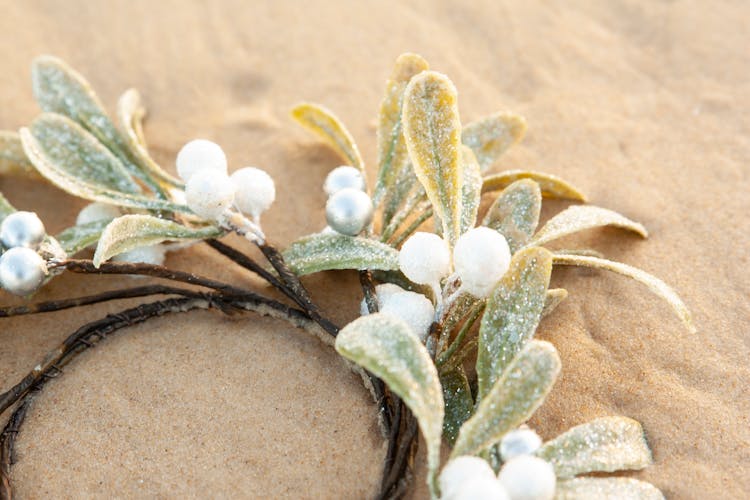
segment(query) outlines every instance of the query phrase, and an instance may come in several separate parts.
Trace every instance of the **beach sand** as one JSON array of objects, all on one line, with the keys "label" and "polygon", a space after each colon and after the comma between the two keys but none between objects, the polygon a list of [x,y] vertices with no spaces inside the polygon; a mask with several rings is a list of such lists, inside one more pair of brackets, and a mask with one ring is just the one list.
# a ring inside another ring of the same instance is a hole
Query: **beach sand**
[{"label": "beach sand", "polygon": [[[324,226],[323,178],[342,161],[288,118],[288,109],[301,100],[317,101],[335,111],[351,128],[374,180],[376,111],[394,59],[405,50],[420,53],[455,82],[465,123],[500,109],[522,113],[529,122],[528,136],[493,168],[526,168],[561,175],[587,193],[592,204],[609,207],[645,224],[651,235],[646,241],[613,229],[590,231],[561,242],[560,247],[587,247],[646,270],[670,282],[692,311],[699,333],[687,333],[668,307],[640,285],[606,272],[566,268],[554,271],[553,286],[565,286],[571,295],[541,326],[537,337],[554,342],[563,360],[562,377],[531,423],[545,439],[597,416],[624,415],[641,421],[654,452],[654,465],[632,476],[655,483],[669,498],[741,498],[750,496],[750,368],[750,274],[747,270],[750,202],[750,31],[750,6],[742,2],[573,1],[552,5],[548,2],[295,2],[79,1],[1,1],[0,32],[0,129],[15,129],[29,123],[38,111],[31,96],[29,66],[34,56],[48,52],[63,58],[88,77],[112,112],[119,93],[132,86],[140,90],[150,112],[145,132],[155,158],[171,170],[180,145],[197,136],[216,140],[226,149],[232,170],[249,164],[265,167],[276,179],[279,198],[262,222],[271,240],[281,246]],[[369,393],[328,346],[281,322],[250,315],[228,318],[218,313],[199,312],[164,318],[122,331],[77,359],[37,399],[19,439],[12,478],[19,498],[164,497],[365,498],[375,493],[384,452]],[[120,303],[0,321],[0,390],[9,387],[79,325],[125,307]],[[2,178],[0,189],[18,208],[38,211],[52,233],[70,225],[84,203],[34,181]],[[354,273],[333,273],[305,280],[316,299],[341,325],[357,316],[359,296]],[[240,283],[253,280],[203,245],[170,255],[167,265]],[[130,278],[66,276],[54,280],[37,295],[37,301],[86,294],[135,283]],[[547,218],[567,204],[549,201],[542,215]],[[421,474],[412,497],[427,497]],[[21,302],[2,294],[3,304]]]}]

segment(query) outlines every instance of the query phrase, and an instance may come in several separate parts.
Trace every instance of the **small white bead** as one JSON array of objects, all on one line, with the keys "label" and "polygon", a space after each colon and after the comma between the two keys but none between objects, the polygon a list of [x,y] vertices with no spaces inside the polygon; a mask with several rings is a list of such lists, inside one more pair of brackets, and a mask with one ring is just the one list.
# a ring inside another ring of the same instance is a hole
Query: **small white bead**
[{"label": "small white bead", "polygon": [[18,295],[28,295],[36,291],[43,281],[46,275],[46,262],[33,250],[26,247],[15,247],[4,252],[0,258],[0,283],[4,289],[13,294]]},{"label": "small white bead", "polygon": [[464,484],[471,478],[484,478],[496,480],[495,473],[486,461],[476,456],[461,456],[452,460],[442,469],[438,480],[442,499],[455,498],[460,492]]},{"label": "small white bead", "polygon": [[406,277],[415,283],[435,286],[444,277],[450,273],[450,249],[446,241],[433,233],[417,232],[406,240],[399,253],[399,267]]},{"label": "small white bead", "polygon": [[332,196],[343,188],[350,188],[365,191],[366,187],[365,180],[360,170],[351,166],[340,166],[330,171],[325,180],[324,185],[324,190],[328,196]]},{"label": "small white bead", "polygon": [[182,180],[187,183],[197,171],[209,170],[219,174],[227,175],[227,161],[225,153],[219,145],[211,141],[203,139],[197,139],[189,142],[182,147],[177,156],[176,161],[177,171]]},{"label": "small white bead", "polygon": [[511,500],[503,486],[496,477],[472,476],[465,481],[457,492],[448,497],[441,497],[445,500]]},{"label": "small white bead", "polygon": [[118,217],[123,214],[117,206],[99,202],[94,202],[84,207],[79,213],[76,220],[76,225],[82,225],[94,222],[113,219]]},{"label": "small white bead", "polygon": [[337,232],[345,235],[356,236],[369,224],[372,219],[373,213],[373,206],[370,197],[362,191],[351,188],[344,188],[339,191],[330,197],[326,205],[326,218],[329,226]]},{"label": "small white bead", "polygon": [[521,455],[506,462],[499,473],[499,479],[512,500],[552,500],[555,494],[556,478],[553,466],[541,458],[529,455]]},{"label": "small white bead", "polygon": [[245,167],[234,172],[230,177],[235,187],[235,196],[234,203],[240,211],[255,218],[259,217],[262,213],[268,209],[275,200],[276,193],[273,179],[263,170],[253,167]]},{"label": "small white bead", "polygon": [[521,428],[509,432],[503,436],[500,445],[500,453],[503,461],[505,462],[515,457],[522,455],[529,455],[534,453],[542,444],[542,440],[536,432],[528,428]]},{"label": "small white bead", "polygon": [[234,185],[226,175],[211,171],[202,171],[193,175],[188,182],[185,189],[186,201],[189,208],[198,215],[206,219],[216,219],[231,207],[234,197]]},{"label": "small white bead", "polygon": [[44,239],[46,232],[43,224],[36,213],[24,211],[17,211],[7,216],[2,222],[0,226],[0,240],[6,248],[21,247],[25,247],[36,249]]},{"label": "small white bead", "polygon": [[[388,300],[388,298],[397,293],[405,292],[406,290],[397,285],[390,283],[384,283],[376,286],[375,290],[377,297],[379,310],[382,309],[384,302]],[[360,314],[363,316],[369,314],[369,311],[364,297],[360,304]]]},{"label": "small white bead", "polygon": [[426,338],[430,327],[434,319],[435,311],[433,304],[428,298],[421,294],[409,291],[402,291],[390,295],[383,299],[380,311],[384,314],[391,315],[399,318],[408,324],[415,335],[423,342]]},{"label": "small white bead", "polygon": [[456,243],[453,257],[454,267],[461,280],[462,288],[467,292],[479,298],[487,297],[508,269],[511,258],[510,250],[506,240],[498,231],[485,227],[479,227],[470,230],[462,235]]},{"label": "small white bead", "polygon": [[161,244],[139,247],[120,254],[112,258],[112,260],[118,262],[143,263],[155,265],[163,265],[166,253],[166,247]]}]

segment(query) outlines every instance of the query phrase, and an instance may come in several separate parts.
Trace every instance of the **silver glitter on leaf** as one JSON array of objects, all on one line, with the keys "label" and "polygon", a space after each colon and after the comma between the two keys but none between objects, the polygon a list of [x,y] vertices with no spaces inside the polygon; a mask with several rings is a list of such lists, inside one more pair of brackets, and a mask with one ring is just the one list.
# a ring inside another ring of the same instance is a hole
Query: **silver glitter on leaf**
[{"label": "silver glitter on leaf", "polygon": [[11,175],[38,176],[38,173],[29,160],[23,150],[23,147],[18,133],[11,131],[0,131],[0,175]]},{"label": "silver glitter on leaf", "polygon": [[474,404],[466,374],[461,366],[457,366],[450,370],[440,374],[440,380],[443,392],[443,396],[445,403],[445,417],[443,425],[443,434],[449,445],[453,445],[464,422],[470,418],[473,412]]},{"label": "silver glitter on leaf", "polygon": [[514,182],[504,189],[489,209],[483,221],[483,225],[499,231],[506,238],[512,254],[516,252],[528,242],[538,225],[542,201],[542,195],[538,184],[530,179],[522,179]]},{"label": "silver glitter on leaf", "polygon": [[482,172],[486,171],[507,149],[521,140],[525,134],[527,126],[524,118],[512,113],[500,112],[471,123],[465,126],[462,132],[462,142],[473,150]]},{"label": "silver glitter on leaf", "polygon": [[333,234],[314,234],[296,241],[283,252],[284,259],[291,269],[298,275],[303,275],[328,270],[354,269],[359,270],[379,270],[390,271],[398,269],[398,251],[383,243],[362,237],[355,237]]},{"label": "silver glitter on leaf", "polygon": [[72,256],[82,250],[97,243],[104,229],[112,219],[107,220],[105,219],[71,227],[64,230],[55,237],[62,247],[68,256]]},{"label": "silver glitter on leaf", "polygon": [[461,216],[461,234],[474,227],[476,223],[479,206],[481,200],[482,178],[480,168],[473,152],[466,146],[461,147],[463,166],[462,209]]},{"label": "silver glitter on leaf", "polygon": [[597,500],[606,499],[629,500],[664,500],[663,494],[655,487],[649,483],[631,478],[598,478],[582,477],[569,480],[559,481],[556,486],[555,500]]},{"label": "silver glitter on leaf", "polygon": [[554,384],[561,368],[561,362],[558,354],[552,344],[542,341],[531,340],[525,345],[478,405],[475,413],[462,427],[450,457],[476,454],[488,448],[499,441],[503,435],[526,421],[542,403]]},{"label": "silver glitter on leaf", "polygon": [[555,289],[551,289],[547,290],[545,300],[544,307],[540,316],[544,317],[552,313],[557,307],[561,302],[567,298],[568,294],[567,290],[560,288]]},{"label": "silver glitter on leaf", "polygon": [[567,199],[577,201],[586,202],[586,197],[579,190],[567,182],[553,175],[530,171],[514,170],[510,170],[500,173],[484,177],[482,193],[486,193],[503,189],[519,179],[530,179],[535,181],[539,184],[543,196],[549,198]]},{"label": "silver glitter on leaf", "polygon": [[531,240],[530,245],[542,245],[559,238],[584,230],[598,227],[613,226],[629,230],[645,238],[647,237],[648,233],[644,226],[625,217],[611,210],[589,205],[571,206],[557,214],[548,221]]}]

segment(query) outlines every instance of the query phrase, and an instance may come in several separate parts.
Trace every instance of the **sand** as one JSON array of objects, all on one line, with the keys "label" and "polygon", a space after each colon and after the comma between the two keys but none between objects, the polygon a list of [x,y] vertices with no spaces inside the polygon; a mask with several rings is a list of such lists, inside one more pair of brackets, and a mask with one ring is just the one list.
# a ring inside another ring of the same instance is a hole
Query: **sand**
[{"label": "sand", "polygon": [[[496,169],[529,168],[561,175],[585,190],[592,203],[614,209],[647,225],[652,235],[646,242],[614,230],[591,231],[561,243],[565,247],[590,247],[665,278],[692,309],[699,334],[686,333],[667,307],[639,285],[600,271],[556,269],[552,285],[566,287],[572,295],[541,326],[538,336],[557,345],[564,363],[562,378],[531,423],[546,439],[593,417],[624,414],[642,422],[654,452],[655,465],[633,476],[655,483],[670,498],[741,498],[750,495],[749,369],[750,329],[747,217],[750,207],[750,83],[748,5],[741,2],[576,1],[553,6],[546,2],[333,2],[153,2],[141,1],[77,2],[3,1],[0,19],[0,129],[16,129],[38,113],[30,92],[29,63],[40,52],[62,56],[87,76],[111,110],[119,93],[132,86],[140,89],[151,113],[145,130],[156,158],[171,169],[178,147],[195,136],[215,139],[225,147],[233,169],[250,164],[266,167],[278,181],[278,200],[263,222],[271,239],[281,245],[323,226],[323,177],[340,160],[291,122],[287,110],[301,99],[324,103],[346,120],[372,170],[375,156],[374,116],[394,58],[405,50],[418,52],[457,83],[462,117],[467,121],[504,108],[525,114],[530,126],[527,138],[496,165]],[[18,442],[18,463],[12,471],[19,498],[165,497],[364,498],[374,493],[383,452],[369,395],[328,347],[279,321],[202,312],[158,320],[116,335],[80,358],[38,398]],[[7,388],[77,326],[123,306],[110,305],[0,322],[0,388]],[[83,203],[40,183],[0,178],[0,189],[20,208],[37,210],[53,232],[70,224]],[[339,323],[355,317],[358,299],[355,276],[343,272],[306,280],[317,299]],[[242,283],[250,278],[204,248],[197,247],[171,255],[168,265]],[[42,290],[39,300],[126,286],[130,279],[64,276]],[[542,214],[547,218],[566,204],[551,201]],[[420,485],[412,497],[426,497]],[[2,303],[18,302],[3,294]]]}]

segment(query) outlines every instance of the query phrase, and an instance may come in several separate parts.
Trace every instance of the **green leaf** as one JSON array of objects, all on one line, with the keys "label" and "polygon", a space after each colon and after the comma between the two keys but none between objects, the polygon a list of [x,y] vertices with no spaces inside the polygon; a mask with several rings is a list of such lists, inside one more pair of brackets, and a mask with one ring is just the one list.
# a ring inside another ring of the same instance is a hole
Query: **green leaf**
[{"label": "green leaf", "polygon": [[444,403],[437,371],[426,348],[411,331],[406,323],[395,317],[376,313],[358,318],[341,330],[336,339],[335,348],[345,358],[359,365],[384,381],[392,391],[400,397],[416,417],[426,443],[429,473],[429,484],[434,495],[436,491],[436,472],[439,465],[441,438],[443,425]]},{"label": "green leaf", "polygon": [[488,169],[508,148],[521,140],[525,134],[527,126],[524,118],[512,113],[500,112],[471,123],[465,126],[462,133],[462,142],[473,150],[482,172]]},{"label": "green leaf", "polygon": [[19,134],[12,131],[0,131],[0,175],[12,175],[37,176],[38,173],[33,166],[24,153]]},{"label": "green leaf", "polygon": [[530,418],[536,409],[540,406],[551,389],[560,371],[561,361],[554,347],[548,342],[532,340],[525,345],[479,404],[474,414],[462,427],[450,457],[476,454],[488,448],[499,441],[505,434]]},{"label": "green leaf", "polygon": [[454,444],[460,429],[464,422],[470,418],[474,407],[474,402],[471,393],[469,383],[462,367],[458,366],[448,371],[440,374],[440,381],[442,388],[445,405],[445,418],[443,424],[443,435],[451,446]]},{"label": "green leaf", "polygon": [[652,457],[640,423],[629,418],[615,416],[601,418],[576,426],[554,439],[545,443],[535,454],[554,465],[556,475],[560,478],[571,478],[577,475],[592,472],[612,472],[622,470],[636,470],[644,468],[652,463]]},{"label": "green leaf", "polygon": [[538,225],[542,201],[542,195],[539,186],[535,181],[528,179],[522,179],[514,182],[504,189],[489,209],[483,221],[483,225],[499,231],[507,240],[512,253],[516,252],[528,242]]},{"label": "green leaf", "polygon": [[16,210],[5,197],[1,192],[0,195],[0,222],[6,217],[11,214],[15,212]]},{"label": "green leaf", "polygon": [[696,329],[692,322],[692,318],[688,309],[676,293],[661,280],[640,269],[622,263],[595,257],[565,254],[554,254],[554,265],[560,265],[579,266],[603,269],[629,277],[646,285],[652,292],[666,301],[691,333],[697,333]]},{"label": "green leaf", "polygon": [[613,226],[633,231],[646,239],[648,232],[642,225],[627,218],[611,210],[589,205],[569,207],[550,219],[531,240],[530,245],[542,245],[556,239],[587,229],[606,226]]},{"label": "green leaf", "polygon": [[219,236],[224,232],[217,226],[206,226],[198,228],[192,228],[184,226],[176,222],[147,215],[126,215],[115,219],[108,224],[102,233],[93,260],[94,265],[98,267],[102,263],[114,256],[142,246],[148,246],[167,241],[201,240]]},{"label": "green leaf", "polygon": [[478,380],[478,394],[477,399],[481,400],[491,389],[513,358],[527,341],[532,337],[539,323],[544,306],[552,268],[552,254],[543,248],[535,247],[519,251],[511,260],[510,267],[488,299],[486,309],[480,325],[476,368]]},{"label": "green leaf", "polygon": [[463,173],[460,145],[461,127],[457,103],[457,92],[452,82],[444,75],[431,71],[425,71],[411,79],[405,92],[402,117],[405,140],[416,176],[424,188],[436,214],[442,222],[444,236],[453,243],[460,237],[462,205]]},{"label": "green leaf", "polygon": [[291,115],[297,122],[323,140],[351,165],[359,169],[364,173],[364,163],[352,136],[340,120],[329,110],[321,106],[310,103],[302,103],[293,108]]},{"label": "green leaf", "polygon": [[85,224],[73,226],[62,231],[55,237],[67,254],[71,256],[86,248],[97,243],[105,227],[110,223],[112,219],[95,221]]},{"label": "green leaf", "polygon": [[488,176],[484,178],[482,193],[486,193],[502,189],[514,182],[521,179],[530,179],[535,181],[539,184],[543,197],[564,199],[585,202],[586,198],[578,189],[565,181],[553,175],[530,171],[513,170],[509,170],[501,173]]},{"label": "green leaf", "polygon": [[544,317],[552,313],[557,307],[561,302],[567,298],[568,294],[567,290],[560,288],[555,289],[551,289],[547,290],[546,295],[544,307],[540,316]]},{"label": "green leaf", "polygon": [[462,198],[461,229],[462,234],[475,226],[477,219],[477,215],[481,198],[482,178],[479,166],[473,152],[468,147],[462,146],[463,176]]},{"label": "green leaf", "polygon": [[631,478],[615,477],[602,478],[582,477],[569,480],[559,481],[556,486],[555,500],[595,500],[606,499],[629,500],[664,500],[663,494],[655,487],[649,483]]},{"label": "green leaf", "polygon": [[285,261],[294,272],[299,275],[304,275],[327,270],[341,270],[345,269],[368,270],[398,270],[398,251],[383,243],[362,237],[355,237],[333,234],[314,234],[303,238],[291,244],[283,253]]}]

